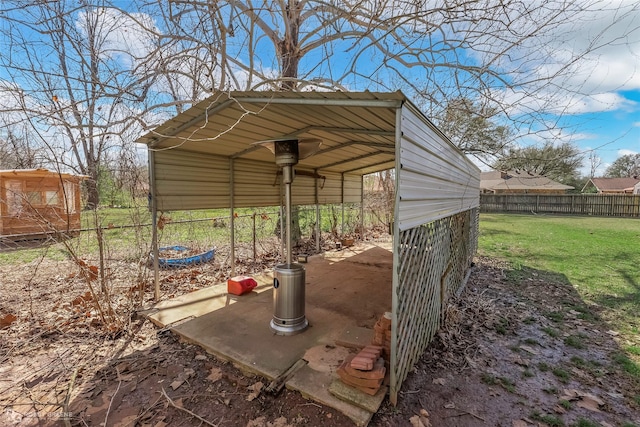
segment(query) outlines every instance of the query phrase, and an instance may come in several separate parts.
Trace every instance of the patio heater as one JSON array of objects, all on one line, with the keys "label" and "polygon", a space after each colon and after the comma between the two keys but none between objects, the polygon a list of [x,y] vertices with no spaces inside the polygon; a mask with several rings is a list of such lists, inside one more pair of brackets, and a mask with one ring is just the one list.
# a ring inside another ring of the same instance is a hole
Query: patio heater
[{"label": "patio heater", "polygon": [[282,179],[285,186],[286,244],[286,263],[275,265],[273,284],[273,317],[270,323],[271,330],[278,335],[293,335],[301,332],[308,327],[308,322],[305,316],[305,269],[301,264],[292,262],[291,215],[291,186],[295,173],[293,167],[301,159],[308,157],[316,152],[320,148],[321,140],[314,138],[275,140],[257,142],[256,144],[268,148],[275,156],[275,164],[282,168]]}]

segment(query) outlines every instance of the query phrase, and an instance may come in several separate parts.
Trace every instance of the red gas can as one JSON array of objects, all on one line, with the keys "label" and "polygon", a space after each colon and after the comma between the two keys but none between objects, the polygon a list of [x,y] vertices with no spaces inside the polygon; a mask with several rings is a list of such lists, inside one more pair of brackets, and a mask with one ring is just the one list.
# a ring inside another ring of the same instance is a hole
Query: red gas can
[{"label": "red gas can", "polygon": [[252,277],[246,276],[238,276],[228,279],[228,293],[235,295],[240,295],[251,292],[257,285],[257,283]]}]

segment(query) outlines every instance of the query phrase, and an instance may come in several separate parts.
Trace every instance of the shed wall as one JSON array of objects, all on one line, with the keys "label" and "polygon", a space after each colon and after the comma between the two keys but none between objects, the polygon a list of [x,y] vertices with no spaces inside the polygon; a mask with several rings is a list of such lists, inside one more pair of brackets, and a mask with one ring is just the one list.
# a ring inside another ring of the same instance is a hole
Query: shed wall
[{"label": "shed wall", "polygon": [[79,178],[62,178],[54,173],[33,172],[29,171],[25,172],[17,171],[8,176],[0,176],[0,236],[39,236],[59,232],[68,232],[80,229],[80,199]]},{"label": "shed wall", "polygon": [[437,131],[433,125],[422,115],[409,105],[404,103],[401,114],[401,137],[397,175],[398,183],[398,226],[401,231],[464,211],[478,207],[479,201],[480,170],[474,165]]},{"label": "shed wall", "polygon": [[394,273],[393,277],[390,394],[391,403],[396,403],[402,383],[415,363],[431,341],[440,324],[442,309],[451,294],[461,288],[470,265],[477,239],[477,215],[479,203],[480,170],[472,163],[440,133],[426,117],[406,102],[399,113],[396,148],[396,177],[397,183],[394,240]]},{"label": "shed wall", "polygon": [[[234,207],[252,207],[281,205],[281,176],[276,164],[244,159],[231,160],[227,157],[176,149],[155,151],[154,157],[157,206],[160,211],[226,208],[230,206],[231,180],[233,180]],[[353,174],[327,173],[296,168],[297,173],[292,186],[292,201],[294,205],[328,204],[337,203],[357,203],[361,202],[362,184],[360,176]],[[233,162],[233,174],[231,174],[231,162]],[[318,179],[309,175],[318,174]]]}]

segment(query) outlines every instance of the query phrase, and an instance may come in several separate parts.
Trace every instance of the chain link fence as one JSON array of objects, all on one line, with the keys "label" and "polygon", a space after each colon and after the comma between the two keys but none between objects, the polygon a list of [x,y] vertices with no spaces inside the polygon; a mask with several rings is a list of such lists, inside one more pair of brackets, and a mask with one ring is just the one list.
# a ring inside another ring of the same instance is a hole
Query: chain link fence
[{"label": "chain link fence", "polygon": [[[50,292],[52,280],[58,290],[57,300],[82,301],[87,307],[87,320],[99,319],[94,324],[113,335],[126,328],[134,310],[152,303],[156,299],[152,258],[152,217],[145,204],[124,208],[111,208],[82,212],[82,229],[63,232],[53,230],[44,223],[38,240],[28,236],[0,236],[0,261],[5,272],[11,272],[11,282],[25,283],[36,292]],[[234,274],[249,274],[271,268],[284,260],[283,218],[279,207],[235,210],[232,219],[230,210],[163,212],[156,218],[159,248],[184,247],[192,254],[215,252],[212,260],[178,269],[160,269],[158,298],[162,300],[223,282]],[[336,248],[345,241],[374,240],[391,240],[387,226],[374,219],[382,216],[362,209],[360,204],[346,205],[297,206],[293,214],[295,235],[294,256],[301,254],[309,255]],[[87,326],[77,318],[71,325]],[[69,320],[61,316],[61,324]],[[50,310],[55,310],[53,299]],[[51,327],[61,327],[56,322]],[[231,244],[233,235],[234,251]]]}]

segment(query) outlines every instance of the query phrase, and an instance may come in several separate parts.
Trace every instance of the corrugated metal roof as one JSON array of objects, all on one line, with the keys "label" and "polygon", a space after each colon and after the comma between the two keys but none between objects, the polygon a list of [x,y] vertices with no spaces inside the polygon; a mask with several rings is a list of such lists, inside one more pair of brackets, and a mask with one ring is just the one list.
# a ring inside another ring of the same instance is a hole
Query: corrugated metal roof
[{"label": "corrugated metal roof", "polygon": [[322,139],[321,150],[313,156],[300,161],[299,168],[342,173],[366,174],[394,167],[396,109],[406,102],[406,98],[401,92],[387,93],[360,92],[226,92],[216,94],[166,122],[137,140],[155,150],[170,150],[176,148],[195,153],[213,154],[226,157],[272,162],[274,156],[267,150],[252,145],[256,141],[283,138],[314,137]]}]

